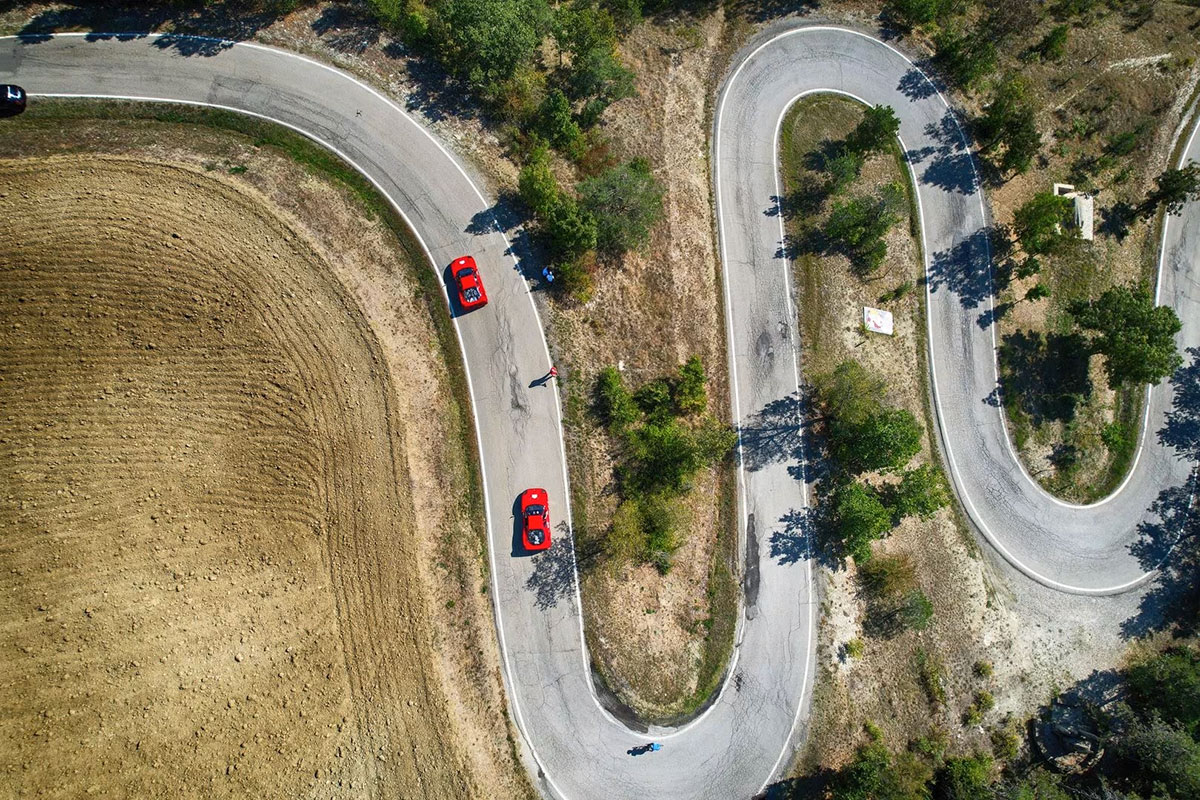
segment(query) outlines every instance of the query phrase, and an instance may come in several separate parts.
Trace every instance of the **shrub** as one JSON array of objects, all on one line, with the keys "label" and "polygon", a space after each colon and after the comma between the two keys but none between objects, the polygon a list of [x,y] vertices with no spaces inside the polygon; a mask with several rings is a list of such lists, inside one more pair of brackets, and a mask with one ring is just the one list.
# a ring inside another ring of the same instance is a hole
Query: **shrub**
[{"label": "shrub", "polygon": [[621,253],[640,246],[649,240],[651,230],[661,216],[662,204],[662,189],[651,173],[648,161],[640,158],[608,170],[581,183],[579,189],[583,204],[597,220],[598,245],[601,250],[612,253]]},{"label": "shrub", "polygon": [[943,769],[939,772],[935,786],[934,797],[938,800],[977,800],[989,796],[990,775],[993,763],[989,755],[979,754],[972,757],[964,757],[948,759]]},{"label": "shrub", "polygon": [[849,658],[856,659],[860,659],[864,655],[865,649],[864,643],[859,637],[846,642],[845,647],[846,654]]},{"label": "shrub", "polygon": [[905,592],[899,598],[882,598],[874,600],[869,607],[866,628],[872,635],[887,637],[895,636],[907,630],[926,630],[932,622],[934,612],[931,600],[918,588],[912,588]]},{"label": "shrub", "polygon": [[835,534],[845,552],[857,562],[867,562],[871,556],[871,544],[891,528],[891,517],[874,490],[859,483],[847,483],[836,490],[833,499]]},{"label": "shrub", "polygon": [[645,560],[656,568],[660,574],[667,574],[671,568],[673,555],[681,543],[676,531],[677,527],[678,511],[670,498],[660,493],[650,495],[641,501],[643,531],[645,536]]},{"label": "shrub", "polygon": [[994,668],[990,661],[980,660],[975,662],[973,669],[974,674],[980,678],[990,678],[994,673]]},{"label": "shrub", "polygon": [[533,147],[528,161],[519,174],[519,193],[522,200],[531,211],[539,217],[547,217],[559,200],[559,188],[550,166],[549,155],[545,144],[538,142]]},{"label": "shrub", "polygon": [[939,509],[947,505],[949,500],[943,477],[937,469],[928,465],[924,465],[906,471],[895,493],[894,506],[899,517],[916,516],[927,520]]},{"label": "shrub", "polygon": [[594,408],[598,417],[611,429],[622,430],[637,421],[640,413],[620,373],[615,367],[609,366],[601,370],[597,378],[595,393]]},{"label": "shrub", "polygon": [[946,698],[944,668],[939,658],[935,655],[929,653],[922,648],[917,648],[915,652],[915,658],[919,681],[929,700],[937,704],[945,704]]},{"label": "shrub", "polygon": [[875,598],[886,599],[899,597],[916,587],[916,571],[911,559],[905,554],[876,556],[858,566],[858,577],[862,584]]},{"label": "shrub", "polygon": [[536,126],[540,134],[555,147],[568,151],[579,141],[581,134],[579,126],[573,118],[570,102],[560,89],[552,89],[547,94],[538,111]]},{"label": "shrub", "polygon": [[553,260],[557,262],[571,261],[595,248],[597,239],[596,220],[571,197],[563,195],[550,209],[543,222],[543,230]]},{"label": "shrub", "polygon": [[909,30],[931,23],[947,11],[952,4],[949,0],[888,0],[885,6],[886,13],[902,27]]},{"label": "shrub", "polygon": [[673,387],[673,393],[675,405],[679,413],[687,415],[701,412],[707,407],[706,376],[702,362],[698,356],[692,356],[689,360],[679,367],[678,375]]},{"label": "shrub", "polygon": [[1073,216],[1073,204],[1069,198],[1060,197],[1048,192],[1037,193],[1014,213],[1014,228],[1023,249],[1029,254],[1043,254],[1052,252],[1058,248],[1065,239],[1063,228],[1071,223]]}]

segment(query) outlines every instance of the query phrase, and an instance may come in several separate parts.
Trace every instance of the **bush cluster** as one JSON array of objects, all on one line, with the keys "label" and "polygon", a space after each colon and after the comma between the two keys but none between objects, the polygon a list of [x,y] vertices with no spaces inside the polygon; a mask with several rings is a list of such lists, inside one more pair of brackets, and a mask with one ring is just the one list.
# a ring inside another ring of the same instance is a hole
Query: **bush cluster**
[{"label": "bush cluster", "polygon": [[616,471],[622,497],[607,542],[608,555],[623,560],[636,560],[651,564],[664,574],[671,568],[673,554],[683,541],[679,529],[679,499],[687,490],[696,470],[728,457],[736,442],[736,432],[704,413],[707,407],[706,376],[701,360],[693,355],[673,376],[651,380],[632,392],[617,369],[608,366],[598,374],[594,390],[593,411],[599,421],[606,426],[617,445],[618,465]]},{"label": "bush cluster", "polygon": [[[829,447],[835,466],[832,484],[830,511],[834,538],[841,551],[861,564],[870,561],[872,543],[883,536],[904,516],[927,518],[950,501],[944,480],[936,468],[927,465],[905,470],[905,466],[918,453],[924,430],[910,411],[885,406],[885,387],[883,381],[854,360],[848,360],[816,381],[817,397],[825,416]],[[901,481],[877,488],[859,477],[865,472],[888,473],[901,472]]]},{"label": "bush cluster", "polygon": [[582,301],[590,295],[591,275],[597,252],[613,257],[644,244],[661,215],[662,191],[644,158],[613,167],[578,184],[578,198],[560,187],[553,173],[549,148],[539,141],[534,143],[518,180],[520,196],[535,220],[536,232],[544,247],[562,290]]}]

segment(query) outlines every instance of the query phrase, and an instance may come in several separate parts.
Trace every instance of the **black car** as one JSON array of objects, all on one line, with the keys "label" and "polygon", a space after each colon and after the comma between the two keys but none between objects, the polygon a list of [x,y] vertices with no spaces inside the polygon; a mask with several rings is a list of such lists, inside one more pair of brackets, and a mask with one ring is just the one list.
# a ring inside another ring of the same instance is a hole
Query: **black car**
[{"label": "black car", "polygon": [[0,84],[0,116],[14,116],[24,111],[26,107],[26,91],[17,85]]}]

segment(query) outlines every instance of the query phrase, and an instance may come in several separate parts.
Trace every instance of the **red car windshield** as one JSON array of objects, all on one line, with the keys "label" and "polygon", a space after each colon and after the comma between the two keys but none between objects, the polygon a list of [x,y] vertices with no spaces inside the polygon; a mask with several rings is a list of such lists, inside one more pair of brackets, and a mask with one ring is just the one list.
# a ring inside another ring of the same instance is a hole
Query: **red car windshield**
[{"label": "red car windshield", "polygon": [[542,517],[545,513],[544,507],[540,505],[529,505],[526,510],[526,517]]}]

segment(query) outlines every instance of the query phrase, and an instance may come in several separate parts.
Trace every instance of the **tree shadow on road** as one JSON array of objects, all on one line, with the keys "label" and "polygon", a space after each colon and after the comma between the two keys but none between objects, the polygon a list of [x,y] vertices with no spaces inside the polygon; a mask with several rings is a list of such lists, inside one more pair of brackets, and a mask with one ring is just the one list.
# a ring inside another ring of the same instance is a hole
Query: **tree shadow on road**
[{"label": "tree shadow on road", "polygon": [[1190,347],[1186,352],[1192,358],[1170,378],[1173,392],[1172,409],[1167,413],[1165,424],[1157,433],[1160,443],[1174,449],[1179,457],[1191,464],[1193,470],[1184,484],[1162,490],[1150,508],[1152,518],[1140,524],[1138,530],[1139,537],[1129,548],[1144,570],[1160,570],[1140,603],[1138,613],[1121,624],[1122,634],[1128,638],[1143,636],[1156,631],[1174,628],[1177,635],[1188,635],[1200,629],[1200,535],[1200,529],[1193,509],[1197,484],[1196,462],[1200,462],[1200,349]]},{"label": "tree shadow on road", "polygon": [[556,530],[557,542],[547,550],[533,556],[534,570],[526,582],[526,588],[534,593],[536,607],[541,610],[546,610],[556,607],[560,600],[573,594],[575,589],[575,574],[571,540],[564,524],[560,524]]},{"label": "tree shadow on road", "polygon": [[[170,46],[184,55],[215,55],[223,50],[210,44],[204,45],[202,38],[188,42],[186,34],[230,40],[249,39],[282,17],[284,13],[268,11],[251,12],[235,0],[225,2],[130,4],[86,2],[78,0],[65,6],[42,11],[32,18],[19,32],[29,44],[44,41],[54,32],[88,30],[101,34],[123,31],[154,32],[169,25],[175,41]],[[109,38],[96,36],[90,40]]]},{"label": "tree shadow on road", "polygon": [[948,249],[932,253],[927,270],[927,280],[931,294],[944,290],[954,294],[963,306],[970,309],[975,308],[991,295],[991,280],[989,266],[989,246],[987,229],[977,231]]}]

